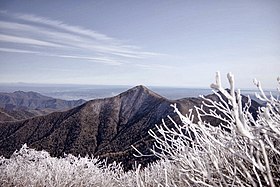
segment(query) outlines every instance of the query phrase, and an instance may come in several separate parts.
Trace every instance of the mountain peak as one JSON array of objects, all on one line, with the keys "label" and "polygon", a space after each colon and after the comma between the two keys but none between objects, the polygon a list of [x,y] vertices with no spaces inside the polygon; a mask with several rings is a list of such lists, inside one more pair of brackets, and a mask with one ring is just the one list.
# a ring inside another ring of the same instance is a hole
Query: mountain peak
[{"label": "mountain peak", "polygon": [[25,92],[26,91],[22,91],[18,90],[20,91],[16,91],[9,95],[13,95],[17,97],[23,97],[38,98],[43,98],[47,99],[46,98],[50,99],[50,97],[44,96],[39,93],[31,91]]},{"label": "mountain peak", "polygon": [[158,98],[163,98],[162,96],[154,92],[148,88],[143,85],[138,85],[128,90],[127,91],[120,94],[121,96],[128,95],[128,94],[131,95],[131,94],[134,95],[147,95],[152,96]]},{"label": "mountain peak", "polygon": [[144,92],[151,92],[151,90],[150,90],[146,87],[142,85],[138,85],[130,89],[132,90]]},{"label": "mountain peak", "polygon": [[[16,91],[12,93],[1,93],[0,91],[0,107],[10,111],[15,111],[18,113],[23,111],[30,112],[35,115],[50,113],[50,112],[57,111],[67,110],[74,107],[78,106],[84,103],[86,101],[80,100],[74,100],[70,101],[58,99],[42,95],[39,93],[31,91],[26,92],[22,91]],[[29,117],[30,115],[26,116]]]},{"label": "mountain peak", "polygon": [[150,90],[148,88],[143,85],[138,85],[136,86],[135,87],[135,88],[142,89]]}]

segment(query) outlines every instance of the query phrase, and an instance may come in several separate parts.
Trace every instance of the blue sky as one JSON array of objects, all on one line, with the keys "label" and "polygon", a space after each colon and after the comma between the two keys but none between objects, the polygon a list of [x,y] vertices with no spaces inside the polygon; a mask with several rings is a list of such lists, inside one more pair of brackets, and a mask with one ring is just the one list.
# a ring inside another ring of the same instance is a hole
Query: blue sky
[{"label": "blue sky", "polygon": [[0,8],[0,82],[54,83],[79,84],[134,85],[143,84],[149,86],[196,87],[208,87],[214,80],[215,71],[220,71],[225,82],[226,73],[231,72],[235,74],[237,86],[241,88],[253,88],[252,78],[258,78],[266,88],[273,88],[277,86],[276,79],[280,74],[280,1],[276,0],[256,1],[243,0],[231,1],[189,1],[185,0],[163,1],[132,1],[126,0],[112,1],[80,1],[62,0],[58,1],[22,0],[1,0]]}]

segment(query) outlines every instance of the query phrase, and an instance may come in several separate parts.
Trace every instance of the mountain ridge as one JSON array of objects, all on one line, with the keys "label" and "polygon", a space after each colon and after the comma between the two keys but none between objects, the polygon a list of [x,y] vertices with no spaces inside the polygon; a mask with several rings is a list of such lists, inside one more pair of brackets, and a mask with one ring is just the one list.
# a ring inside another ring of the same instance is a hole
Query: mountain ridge
[{"label": "mountain ridge", "polygon": [[[155,124],[161,124],[163,119],[165,119],[169,116],[180,124],[179,118],[174,112],[170,105],[176,103],[180,111],[184,114],[196,105],[201,104],[202,98],[196,98],[177,100],[169,100],[140,85],[132,88],[114,97],[92,100],[69,110],[62,112],[55,112],[44,116],[40,116],[21,121],[0,123],[0,154],[8,157],[17,149],[26,142],[29,147],[39,150],[46,150],[53,156],[61,157],[65,153],[69,153],[82,156],[91,155],[100,157],[101,159],[105,158],[109,161],[115,161],[122,162],[126,170],[132,168],[136,161],[144,165],[156,159],[155,157],[149,157],[137,158],[133,156],[135,152],[131,146],[138,148],[141,152],[149,154],[149,149],[153,144],[153,139],[149,136],[148,131],[155,128]],[[173,122],[166,120],[166,125],[171,126]]]},{"label": "mountain ridge", "polygon": [[0,121],[5,121],[22,120],[40,115],[45,115],[57,111],[62,111],[67,110],[79,105],[83,104],[86,100],[72,100],[68,101],[45,96],[39,93],[31,91],[27,92],[21,91],[16,91],[12,93],[0,93],[0,106],[2,112],[0,114]]}]

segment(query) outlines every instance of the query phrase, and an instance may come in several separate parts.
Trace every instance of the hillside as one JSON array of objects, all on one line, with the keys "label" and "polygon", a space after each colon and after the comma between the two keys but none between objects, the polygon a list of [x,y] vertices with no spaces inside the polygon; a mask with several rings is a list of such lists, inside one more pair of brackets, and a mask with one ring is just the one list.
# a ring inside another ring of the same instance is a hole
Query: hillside
[{"label": "hillside", "polygon": [[69,101],[48,97],[35,92],[29,92],[17,91],[12,93],[0,93],[0,121],[8,121],[21,120],[40,115],[45,115],[55,111],[64,111],[80,105],[84,103],[84,100],[75,100]]},{"label": "hillside", "polygon": [[[44,116],[37,117],[23,121],[0,123],[0,154],[9,157],[15,150],[20,148],[25,142],[30,147],[39,150],[46,150],[53,156],[62,156],[66,153],[83,156],[92,154],[101,158],[106,158],[110,161],[122,161],[126,169],[133,167],[135,161],[145,164],[156,158],[150,157],[135,158],[133,155],[134,151],[130,145],[133,145],[143,152],[148,154],[148,148],[152,147],[152,139],[148,134],[148,129],[154,129],[156,124],[162,124],[161,119],[166,119],[168,115],[172,117],[175,121],[179,121],[169,104],[177,103],[179,110],[186,114],[195,105],[201,105],[201,99],[195,98],[183,99],[175,101],[169,100],[151,91],[143,86],[138,86],[129,90],[114,97],[89,101],[82,105],[65,112],[57,112]],[[170,121],[166,120],[167,125],[172,125]]]},{"label": "hillside", "polygon": [[40,113],[38,114],[38,112],[34,111],[32,112],[26,109],[25,110],[21,109],[23,110],[8,110],[1,108],[0,109],[0,121],[6,122],[9,121],[14,121],[27,119],[35,116],[38,115],[42,115],[43,114],[40,110]]}]

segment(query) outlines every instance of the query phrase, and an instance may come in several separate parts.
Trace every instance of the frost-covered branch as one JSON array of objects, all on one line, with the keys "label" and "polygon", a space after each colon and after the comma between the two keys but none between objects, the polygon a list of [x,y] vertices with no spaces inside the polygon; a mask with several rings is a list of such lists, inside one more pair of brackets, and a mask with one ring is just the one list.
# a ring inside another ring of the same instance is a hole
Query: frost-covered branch
[{"label": "frost-covered branch", "polygon": [[[260,109],[256,120],[249,111],[251,104],[250,97],[247,103],[242,103],[242,98],[240,90],[235,91],[234,77],[230,72],[227,77],[230,85],[229,91],[223,88],[219,73],[216,73],[216,82],[210,86],[215,90],[215,94],[219,99],[219,101],[214,101],[209,98],[201,97],[204,99],[203,106],[195,108],[198,114],[199,123],[194,123],[192,115],[182,115],[175,105],[171,105],[180,118],[182,123],[178,124],[173,121],[173,126],[168,126],[163,122],[163,126],[157,126],[157,133],[151,130],[150,134],[155,140],[155,145],[154,154],[166,162],[170,168],[165,169],[165,178],[168,178],[166,186],[270,186],[280,186],[280,153],[279,119],[280,115],[274,107],[279,105],[279,100],[271,97],[270,99],[266,97],[267,106]],[[219,120],[221,124],[210,124],[201,120],[203,116],[212,117]]]},{"label": "frost-covered branch", "polygon": [[51,157],[46,151],[38,151],[31,149],[24,145],[20,150],[15,152],[9,160],[0,156],[0,186],[15,186],[20,187],[43,186],[54,187],[77,186],[102,186],[106,187],[125,186],[136,186],[135,176],[133,172],[129,172],[125,173],[120,165],[116,163],[108,164],[95,158],[87,157],[76,157],[72,155],[65,155],[64,158],[59,158]]}]

